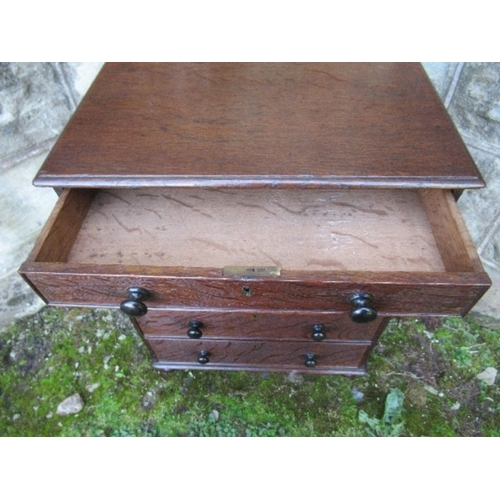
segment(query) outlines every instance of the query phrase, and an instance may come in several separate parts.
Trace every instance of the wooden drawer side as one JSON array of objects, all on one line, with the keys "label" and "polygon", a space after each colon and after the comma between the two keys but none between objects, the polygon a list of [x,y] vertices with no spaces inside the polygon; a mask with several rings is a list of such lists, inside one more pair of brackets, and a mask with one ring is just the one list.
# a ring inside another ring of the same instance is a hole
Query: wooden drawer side
[{"label": "wooden drawer side", "polygon": [[421,196],[430,221],[434,237],[438,247],[446,270],[452,272],[484,272],[482,265],[458,208],[452,193],[448,191],[434,190],[422,190]]},{"label": "wooden drawer side", "polygon": [[66,262],[76,240],[83,223],[89,210],[96,192],[95,190],[68,190],[63,191],[52,213],[44,227],[30,255],[28,260],[31,261],[51,263],[56,262]]}]

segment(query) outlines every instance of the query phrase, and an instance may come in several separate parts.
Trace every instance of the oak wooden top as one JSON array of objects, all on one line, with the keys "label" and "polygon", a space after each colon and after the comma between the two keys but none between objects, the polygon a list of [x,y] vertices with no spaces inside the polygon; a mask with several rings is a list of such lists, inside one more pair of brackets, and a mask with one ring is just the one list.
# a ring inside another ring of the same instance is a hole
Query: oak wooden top
[{"label": "oak wooden top", "polygon": [[482,187],[484,182],[421,66],[413,63],[246,63],[106,64],[35,179],[36,185],[86,187],[189,186],[248,187],[321,187],[418,187],[459,188]]}]

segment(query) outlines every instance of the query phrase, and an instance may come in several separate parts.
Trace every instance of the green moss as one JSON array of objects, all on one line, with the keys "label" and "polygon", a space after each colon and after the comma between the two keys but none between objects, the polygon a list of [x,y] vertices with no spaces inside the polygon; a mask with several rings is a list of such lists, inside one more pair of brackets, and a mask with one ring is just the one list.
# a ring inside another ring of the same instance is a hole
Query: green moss
[{"label": "green moss", "polygon": [[[54,309],[46,308],[38,314],[15,323],[0,333],[0,434],[6,436],[328,436],[365,436],[376,433],[359,418],[360,411],[375,421],[383,421],[387,396],[400,390],[404,397],[397,435],[420,436],[482,435],[498,437],[500,426],[500,393],[497,384],[488,387],[475,376],[489,366],[496,367],[500,356],[500,329],[482,327],[470,320],[452,319],[444,321],[392,320],[370,358],[368,375],[364,377],[322,376],[307,375],[292,379],[285,374],[268,373],[183,371],[161,372],[152,369],[149,352],[125,317],[106,311]],[[57,407],[65,398],[77,393],[84,399],[85,406],[77,415],[57,416]]]}]

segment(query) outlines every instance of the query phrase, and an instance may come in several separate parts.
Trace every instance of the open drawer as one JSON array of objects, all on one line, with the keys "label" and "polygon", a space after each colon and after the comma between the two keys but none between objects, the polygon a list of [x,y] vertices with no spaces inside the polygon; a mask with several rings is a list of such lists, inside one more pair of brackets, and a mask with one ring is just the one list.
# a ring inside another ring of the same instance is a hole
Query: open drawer
[{"label": "open drawer", "polygon": [[353,310],[350,300],[353,293],[362,292],[373,295],[372,307],[385,316],[424,315],[464,315],[490,286],[450,191],[437,189],[417,190],[395,189],[262,189],[143,188],[107,190],[71,189],[63,192],[30,257],[21,268],[21,274],[49,304],[117,307],[126,299],[128,287],[141,287],[149,292],[147,307],[175,307],[266,310],[300,310],[346,312]]}]

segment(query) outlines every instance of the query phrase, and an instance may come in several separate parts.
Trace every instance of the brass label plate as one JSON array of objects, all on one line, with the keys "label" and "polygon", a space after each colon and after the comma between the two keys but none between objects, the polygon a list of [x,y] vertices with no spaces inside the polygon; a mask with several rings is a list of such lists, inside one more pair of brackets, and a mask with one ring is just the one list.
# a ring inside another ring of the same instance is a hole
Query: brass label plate
[{"label": "brass label plate", "polygon": [[223,268],[223,276],[251,277],[280,277],[281,273],[281,268],[277,266],[227,266]]}]

